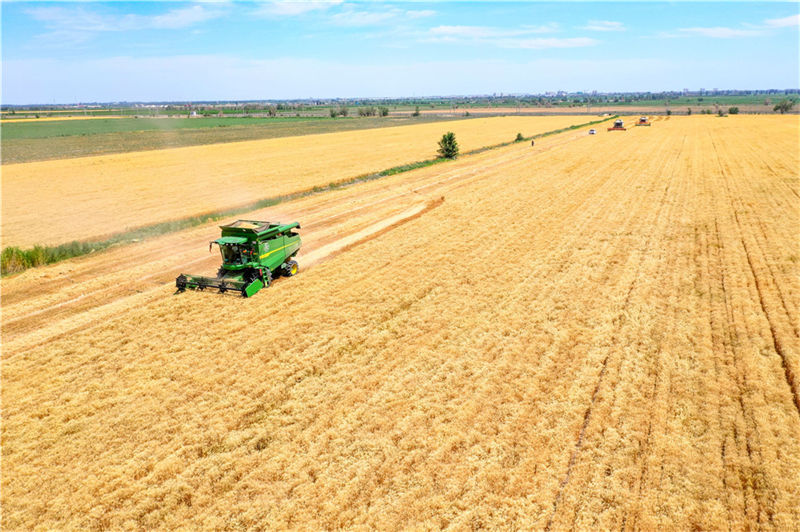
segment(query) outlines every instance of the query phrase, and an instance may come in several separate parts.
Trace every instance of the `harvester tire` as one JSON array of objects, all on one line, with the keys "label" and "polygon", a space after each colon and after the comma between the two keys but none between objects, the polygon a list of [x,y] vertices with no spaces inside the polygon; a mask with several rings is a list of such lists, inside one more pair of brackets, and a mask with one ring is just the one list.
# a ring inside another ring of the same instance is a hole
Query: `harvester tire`
[{"label": "harvester tire", "polygon": [[283,274],[287,277],[295,276],[298,272],[299,268],[298,262],[294,260],[290,260],[283,265]]},{"label": "harvester tire", "polygon": [[263,279],[264,287],[266,288],[270,286],[272,281],[272,276],[271,272],[267,267],[264,271],[263,275]]}]

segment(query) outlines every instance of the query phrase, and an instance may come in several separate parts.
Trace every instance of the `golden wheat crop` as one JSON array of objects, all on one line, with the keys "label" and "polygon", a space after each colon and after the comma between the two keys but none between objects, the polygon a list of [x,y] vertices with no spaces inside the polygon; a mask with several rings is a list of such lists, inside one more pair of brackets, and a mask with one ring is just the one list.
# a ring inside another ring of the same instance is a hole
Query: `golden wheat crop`
[{"label": "golden wheat crop", "polygon": [[[331,528],[708,529],[800,529],[800,338],[798,334],[799,121],[796,117],[662,118],[649,128],[554,137],[536,147],[518,145],[279,206],[276,215],[303,213],[311,255],[350,231],[408,213],[405,224],[381,231],[248,299],[193,292],[174,296],[169,285],[119,297],[75,330],[19,333],[18,343],[3,352],[2,528]],[[3,296],[19,306],[37,298],[36,288],[72,275],[79,286],[116,267],[100,254],[4,280]],[[172,258],[151,256],[180,240],[177,235],[123,251],[150,260],[132,279],[176,265]],[[184,233],[199,242],[216,234],[210,225]],[[408,210],[422,201],[430,208]]]},{"label": "golden wheat crop", "polygon": [[99,237],[131,228],[232,207],[311,188],[436,156],[437,142],[445,131],[454,130],[463,151],[513,140],[519,131],[527,136],[586,122],[585,116],[490,118],[241,142],[59,160],[4,165],[2,185],[2,245],[59,244],[73,240]]}]

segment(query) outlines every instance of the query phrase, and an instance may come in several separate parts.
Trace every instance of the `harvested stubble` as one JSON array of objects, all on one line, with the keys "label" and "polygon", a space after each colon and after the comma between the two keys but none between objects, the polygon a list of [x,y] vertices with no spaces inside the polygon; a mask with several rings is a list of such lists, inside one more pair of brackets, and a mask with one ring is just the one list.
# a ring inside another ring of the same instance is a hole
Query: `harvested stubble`
[{"label": "harvested stubble", "polygon": [[560,116],[556,117],[518,117],[474,119],[444,124],[430,123],[408,126],[281,138],[57,160],[4,165],[2,185],[2,246],[30,247],[35,244],[49,245],[100,237],[133,228],[210,212],[305,190],[400,165],[434,157],[438,140],[445,131],[454,130],[463,151],[512,140],[517,131],[532,135],[586,122],[587,117]]},{"label": "harvested stubble", "polygon": [[[398,228],[335,257],[246,301],[196,292],[160,298],[77,333],[4,356],[3,521],[4,528],[129,527],[378,527],[515,527],[524,529],[605,528],[797,529],[800,525],[800,410],[798,406],[798,188],[797,117],[673,118],[620,134],[601,132],[534,154],[519,144],[477,157],[479,173],[449,187],[443,204]],[[445,167],[405,173],[406,180]]]}]

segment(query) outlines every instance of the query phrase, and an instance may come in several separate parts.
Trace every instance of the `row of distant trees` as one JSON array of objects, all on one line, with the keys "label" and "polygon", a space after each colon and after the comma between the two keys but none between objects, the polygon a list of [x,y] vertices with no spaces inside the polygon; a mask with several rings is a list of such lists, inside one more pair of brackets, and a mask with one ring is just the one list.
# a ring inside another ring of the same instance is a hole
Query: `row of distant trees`
[{"label": "row of distant trees", "polygon": [[[384,117],[389,115],[389,108],[384,106],[360,106],[358,109],[358,115],[363,117],[378,116]],[[349,110],[347,106],[341,105],[337,107],[332,107],[330,110],[330,116],[333,118],[340,116],[345,117],[349,115]]]}]

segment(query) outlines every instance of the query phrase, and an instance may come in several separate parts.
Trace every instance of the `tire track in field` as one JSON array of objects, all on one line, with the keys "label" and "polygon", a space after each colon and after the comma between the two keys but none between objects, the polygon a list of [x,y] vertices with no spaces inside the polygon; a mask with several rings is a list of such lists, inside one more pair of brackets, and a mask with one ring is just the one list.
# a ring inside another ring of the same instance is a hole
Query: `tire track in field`
[{"label": "tire track in field", "polygon": [[[625,321],[625,311],[630,301],[631,296],[636,286],[643,264],[643,260],[651,246],[653,238],[652,230],[648,235],[644,246],[644,250],[636,267],[633,279],[627,290],[620,312],[614,320],[615,324],[615,331],[612,337],[612,346],[602,361],[596,384],[592,392],[589,404],[584,412],[583,420],[579,434],[570,456],[565,474],[560,483],[552,504],[552,510],[544,529],[547,532],[551,530],[559,504],[565,489],[569,482],[574,465],[582,449],[585,435],[599,391],[605,377],[610,356],[615,352],[619,339],[619,332]],[[659,219],[664,211],[666,201],[671,185],[672,178],[665,187],[659,203],[658,213],[655,218]],[[682,153],[686,140],[684,135],[681,147],[676,158]]]},{"label": "tire track in field", "polygon": [[[369,213],[377,207],[395,202],[401,198],[416,198],[422,191],[429,196],[440,190],[451,190],[454,183],[461,186],[489,177],[489,170],[514,164],[550,150],[564,146],[584,136],[583,134],[576,134],[536,149],[509,153],[505,152],[489,158],[489,164],[482,164],[476,168],[472,165],[453,169],[440,173],[415,178],[411,183],[413,188],[331,215],[308,224],[318,230],[335,225],[336,221],[361,213]],[[84,291],[74,297],[2,322],[6,339],[11,333],[17,337],[39,329],[42,323],[51,323],[56,316],[61,322],[76,314],[107,306],[112,302],[144,292],[151,289],[101,286],[90,291]],[[172,261],[172,266],[158,266],[159,270],[143,276],[137,276],[137,282],[153,280],[161,286],[170,282],[185,266],[213,261],[214,257],[204,257],[187,262]],[[98,273],[109,268],[108,263],[104,261],[99,264],[90,264],[88,270],[80,273],[80,279],[93,280]],[[348,235],[336,237],[328,244],[337,248],[342,244],[336,244],[370,228],[383,222],[375,222],[363,230],[355,229]],[[346,196],[324,201],[329,208],[335,208],[349,201],[353,196]],[[164,256],[164,247],[148,250],[142,255],[154,258]],[[196,251],[193,239],[178,256]],[[377,191],[369,190],[366,197],[376,197],[387,192],[385,188]],[[142,263],[141,257],[127,257],[125,262]],[[406,187],[409,183],[402,182],[400,186]],[[72,285],[81,286],[80,280]],[[439,178],[430,183],[432,177]],[[387,219],[396,215],[385,215]],[[312,249],[305,246],[305,251]],[[322,257],[313,259],[319,261]]]},{"label": "tire track in field", "polygon": [[[444,203],[444,197],[414,207],[403,212],[399,215],[390,217],[354,234],[348,235],[331,244],[316,248],[312,252],[313,260],[303,269],[310,269],[321,262],[385,234],[429,212]],[[129,311],[127,306],[110,314],[103,314],[103,308],[119,304],[123,299],[118,299],[106,304],[89,309],[103,315],[103,324]],[[62,337],[77,330],[84,329],[85,324],[81,323],[30,345],[24,345],[24,349],[30,349]],[[148,303],[151,296],[162,297],[163,285],[159,285],[139,293]],[[81,299],[86,296],[80,296],[75,299]],[[19,345],[14,347],[19,350]]]},{"label": "tire track in field", "polygon": [[[767,228],[762,217],[758,216],[754,209],[745,209],[742,199],[746,195],[742,193],[741,186],[737,186],[737,194],[736,198],[742,213],[751,213],[752,217],[760,230],[761,239],[758,238],[758,233],[753,235],[754,239],[762,257],[764,266],[768,269],[770,275],[767,279],[778,296],[785,314],[788,320],[788,324],[796,338],[800,338],[800,330],[798,330],[798,321],[792,318],[792,313],[789,309],[780,283],[777,282],[777,276],[772,265],[773,261],[767,260],[768,253],[761,241],[769,243],[771,239],[767,235]],[[755,149],[749,142],[747,145],[750,150],[750,159],[758,160],[768,168],[775,177],[779,175]],[[752,197],[756,195],[751,185],[748,197]],[[795,244],[796,235],[791,236],[795,237],[790,240],[790,245]],[[727,161],[725,163],[726,167],[731,163]],[[723,162],[718,159],[720,166]],[[739,184],[739,179],[734,182]]]},{"label": "tire track in field", "polygon": [[[557,217],[568,221],[571,213],[583,209],[588,205],[590,209],[581,216],[579,226],[570,226],[572,237],[548,255],[548,260],[542,261],[542,267],[528,271],[526,276],[517,283],[521,287],[527,285],[532,279],[536,279],[545,274],[547,266],[554,262],[560,264],[570,264],[569,257],[575,252],[575,245],[582,237],[586,237],[585,231],[591,228],[596,221],[597,217],[602,215],[608,209],[608,205],[597,198],[603,188],[617,189],[631,186],[636,179],[635,171],[629,171],[623,185],[608,178],[595,190],[588,195],[583,182],[574,182],[583,195],[583,201]],[[637,218],[641,211],[651,210],[642,202],[638,202],[640,210],[628,208],[625,226]],[[567,370],[561,366],[550,364],[552,368],[548,375],[542,376],[541,379],[557,378],[555,372],[562,374]],[[506,306],[523,296],[516,294],[510,294],[497,305]],[[541,300],[559,288],[555,285],[550,285],[545,291],[538,294],[537,300]],[[609,260],[603,275],[607,276],[609,271],[614,271],[613,260]],[[603,166],[596,166],[592,176],[602,170],[608,170]],[[661,144],[662,149],[667,142]],[[547,216],[543,211],[542,215]]]},{"label": "tire track in field", "polygon": [[[763,513],[767,513],[768,521],[773,522],[774,491],[765,474],[766,467],[760,451],[763,445],[758,426],[757,415],[752,406],[748,405],[745,400],[751,387],[748,371],[737,347],[743,344],[737,324],[734,294],[739,293],[730,285],[735,283],[735,272],[741,270],[727,271],[730,263],[725,256],[732,257],[735,251],[726,246],[719,220],[718,208],[715,203],[714,228],[715,239],[718,247],[717,260],[721,290],[721,296],[725,309],[725,319],[721,325],[723,346],[734,374],[733,380],[737,393],[734,399],[737,405],[743,421],[744,442],[740,437],[739,426],[734,422],[732,426],[733,438],[740,455],[745,456],[748,464],[747,469],[739,468],[738,473],[740,488],[743,495],[743,514],[749,516],[750,510],[748,496],[755,501],[755,520],[760,526]],[[721,173],[724,197],[714,202],[721,202],[724,212],[729,212],[729,208],[736,210],[725,173]],[[746,320],[742,315],[742,322],[747,338],[754,337],[761,331],[750,331]],[[742,228],[737,226],[738,232],[734,239],[741,242]],[[716,193],[721,190],[716,186],[712,191]],[[751,443],[751,439],[756,445],[755,453]],[[714,151],[718,152],[709,135]]]},{"label": "tire track in field", "polygon": [[[733,195],[730,189],[729,176],[720,159],[720,152],[712,136],[711,141],[714,150],[716,163],[722,176],[729,196],[734,217],[737,225],[739,238],[749,269],[750,275],[754,283],[762,312],[767,322],[775,351],[779,355],[785,378],[798,416],[800,416],[800,391],[798,387],[797,378],[789,364],[780,336],[776,331],[775,319],[770,312],[764,296],[765,291],[753,264],[752,252],[749,248],[744,237],[745,232],[739,216],[739,212]],[[770,273],[774,278],[774,274],[770,268]],[[784,308],[788,312],[781,296]]]},{"label": "tire track in field", "polygon": [[[546,151],[566,145],[585,136],[581,134],[568,137],[553,145],[546,145],[535,151],[525,150],[521,152],[503,153],[489,159],[489,164],[483,164],[476,168],[472,165],[449,170],[447,172],[424,176],[413,181],[416,188],[391,195],[328,217],[321,220],[316,229],[333,225],[343,216],[369,211],[377,206],[389,204],[404,196],[414,198],[424,190],[428,195],[440,189],[449,190],[452,182],[462,186],[490,176],[487,171],[500,167],[514,164]],[[109,292],[108,286],[101,286],[91,291],[82,293],[68,300],[4,321],[3,326],[6,338],[12,330],[19,336],[40,328],[40,323],[49,323],[55,315],[61,322],[78,313],[105,306],[114,301],[150,290],[119,287]],[[159,270],[136,278],[140,282],[156,278],[156,282],[162,285],[168,282],[188,264],[209,263],[213,261],[213,257],[204,257],[188,262],[183,261],[178,265],[176,261],[166,268],[159,266]],[[97,270],[107,269],[107,263],[90,265],[90,275],[81,275],[89,280],[93,280]],[[326,201],[332,208],[347,202],[352,196],[344,197]],[[153,257],[164,256],[164,247],[153,250],[149,250],[146,254]],[[193,240],[179,256],[196,251]],[[368,191],[367,197],[385,194],[386,189],[376,191]],[[334,243],[348,236],[333,238]],[[439,179],[429,182],[432,176]],[[109,295],[116,298],[109,301]],[[350,234],[359,232],[357,228]],[[408,186],[405,182],[400,186]],[[75,286],[81,286],[79,281]]]},{"label": "tire track in field", "polygon": [[[676,215],[686,203],[687,183],[680,171],[682,158],[687,138],[685,135],[677,153],[669,155],[663,163],[661,170],[655,173],[659,175],[670,174],[669,183],[669,191],[665,190],[662,203],[663,207],[656,215],[652,224],[639,222],[652,227],[650,234],[664,234],[657,231],[661,226],[665,232],[671,227]],[[603,419],[610,417],[617,420],[613,427],[620,433],[626,432],[622,424],[628,421],[623,415],[613,415],[621,397],[616,391],[619,383],[627,380],[622,376],[624,367],[629,360],[623,357],[609,358],[609,371],[605,378],[603,389],[607,390],[611,397],[594,403],[592,416],[599,405],[605,403]],[[655,270],[649,265],[647,270],[637,269],[636,279],[654,279],[665,275],[664,282],[671,282],[671,288],[675,294],[680,280],[676,272],[684,271],[675,265],[678,255],[673,249],[660,249],[654,248],[655,254],[644,252],[641,256],[641,265],[650,257],[663,255],[668,264]],[[646,357],[656,369],[645,375],[654,374],[650,407],[651,414],[647,416],[648,426],[643,445],[644,451],[640,452],[642,463],[640,470],[638,492],[640,496],[648,466],[647,457],[652,429],[653,413],[657,406],[655,399],[661,379],[661,374],[658,369],[660,356],[662,351],[662,340],[653,354]],[[666,336],[680,320],[677,316],[677,307],[671,307],[673,320],[658,325],[657,330]],[[580,510],[575,507],[570,528],[579,529]],[[580,492],[579,500],[584,499],[589,486],[584,485]],[[667,307],[658,311],[659,315],[665,315],[671,310],[668,304]],[[630,361],[628,368],[635,372],[635,361]],[[628,338],[626,345],[639,341],[635,338]],[[600,468],[603,463],[594,463],[588,467]],[[622,518],[623,530],[628,517],[626,513]],[[606,482],[611,478],[609,469],[605,473]],[[634,481],[630,479],[628,489],[632,490]],[[663,170],[668,165],[672,167],[670,173]],[[616,464],[606,462],[607,468],[612,468]],[[617,332],[621,333],[625,324],[621,324]],[[647,291],[639,297],[647,298]],[[592,479],[591,473],[585,473]],[[619,489],[619,485],[610,489]],[[622,308],[630,307],[627,303]],[[639,514],[634,514],[635,520]],[[659,301],[657,305],[665,302]]]}]

